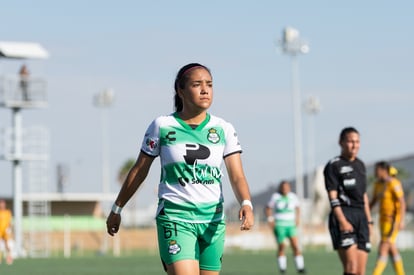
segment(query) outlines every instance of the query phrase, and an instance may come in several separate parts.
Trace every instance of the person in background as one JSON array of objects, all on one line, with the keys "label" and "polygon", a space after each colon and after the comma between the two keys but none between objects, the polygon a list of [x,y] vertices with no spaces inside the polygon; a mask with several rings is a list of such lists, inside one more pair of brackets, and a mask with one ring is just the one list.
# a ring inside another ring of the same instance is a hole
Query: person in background
[{"label": "person in background", "polygon": [[[4,199],[0,199],[0,238],[4,243],[4,244],[6,251],[6,260],[7,264],[11,264],[13,263],[13,259],[11,251],[10,243],[11,237],[12,213],[8,208],[7,210],[6,202]],[[0,263],[2,259],[2,257],[1,256],[0,259]]]},{"label": "person in background", "polygon": [[287,267],[287,259],[285,251],[286,246],[285,241],[288,239],[293,250],[294,259],[297,271],[301,274],[306,274],[305,270],[304,259],[299,247],[297,235],[297,228],[300,222],[300,205],[297,195],[291,191],[290,183],[287,181],[283,181],[279,184],[278,191],[273,194],[267,204],[266,211],[267,220],[274,234],[278,246],[277,259],[279,269],[282,274],[286,273]]},{"label": "person in background", "polygon": [[112,236],[118,232],[121,220],[121,210],[145,179],[155,158],[159,156],[161,164],[161,177],[158,190],[159,203],[156,218],[159,250],[164,267],[169,275],[185,275],[189,274],[212,275],[219,274],[224,247],[225,221],[221,178],[222,174],[221,167],[224,162],[235,195],[240,205],[238,217],[241,221],[240,230],[250,230],[254,223],[253,207],[251,202],[250,193],[241,160],[241,147],[234,127],[228,122],[218,117],[211,115],[208,111],[213,99],[213,85],[212,76],[208,68],[198,63],[191,63],[184,66],[178,71],[175,82],[175,112],[169,115],[157,117],[150,125],[146,131],[138,158],[129,172],[107,219],[107,231]]},{"label": "person in background", "polygon": [[334,158],[327,163],[324,169],[325,185],[331,205],[331,211],[329,217],[329,229],[334,249],[337,251],[343,267],[343,275],[365,275],[368,256],[371,247],[370,240],[370,233],[372,229],[372,221],[368,198],[366,190],[367,186],[366,169],[364,163],[357,157],[360,147],[360,136],[358,131],[353,127],[346,127],[340,132],[339,143],[341,150],[340,155]]},{"label": "person in background", "polygon": [[22,94],[22,97],[24,101],[28,101],[30,99],[29,96],[28,86],[29,78],[29,71],[26,65],[24,63],[19,70],[20,82],[20,86]]},{"label": "person in background", "polygon": [[379,201],[379,226],[381,239],[379,245],[377,262],[372,275],[381,275],[385,269],[388,261],[388,256],[389,254],[392,258],[393,265],[396,275],[405,275],[402,258],[396,245],[396,241],[399,230],[403,229],[405,225],[404,221],[406,205],[405,201],[403,188],[401,182],[396,178],[398,170],[385,161],[380,161],[375,164],[375,176],[377,180],[374,184],[373,195],[370,204],[370,208],[373,208]]}]

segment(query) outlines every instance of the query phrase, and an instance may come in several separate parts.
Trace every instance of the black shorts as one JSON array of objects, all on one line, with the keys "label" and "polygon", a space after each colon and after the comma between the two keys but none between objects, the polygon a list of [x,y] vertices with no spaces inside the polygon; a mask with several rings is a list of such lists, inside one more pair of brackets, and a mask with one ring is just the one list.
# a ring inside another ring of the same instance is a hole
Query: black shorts
[{"label": "black shorts", "polygon": [[363,250],[369,252],[371,248],[369,233],[368,221],[365,213],[363,209],[350,207],[342,207],[342,210],[347,220],[353,225],[354,231],[352,232],[340,232],[339,228],[339,224],[333,212],[330,213],[329,218],[329,229],[332,241],[333,247],[336,251],[339,248],[346,248],[356,243],[358,249]]}]

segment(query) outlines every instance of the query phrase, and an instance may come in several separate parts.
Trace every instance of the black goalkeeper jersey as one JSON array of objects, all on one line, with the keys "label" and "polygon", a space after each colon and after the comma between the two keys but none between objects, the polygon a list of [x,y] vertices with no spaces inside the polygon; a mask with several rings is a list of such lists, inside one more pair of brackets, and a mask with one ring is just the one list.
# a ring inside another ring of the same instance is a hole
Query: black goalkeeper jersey
[{"label": "black goalkeeper jersey", "polygon": [[364,196],[367,187],[366,170],[364,163],[360,159],[356,158],[355,160],[351,161],[340,156],[331,160],[324,168],[325,186],[327,191],[335,190],[338,191],[338,199],[340,200],[341,206],[364,208]]}]

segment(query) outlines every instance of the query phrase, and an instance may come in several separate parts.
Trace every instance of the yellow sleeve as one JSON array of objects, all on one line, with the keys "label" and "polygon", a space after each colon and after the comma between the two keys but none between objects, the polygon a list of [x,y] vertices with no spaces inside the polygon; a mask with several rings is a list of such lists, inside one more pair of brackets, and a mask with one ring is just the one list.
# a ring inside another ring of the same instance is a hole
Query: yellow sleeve
[{"label": "yellow sleeve", "polygon": [[393,195],[393,197],[398,198],[402,198],[404,195],[404,193],[402,185],[400,181],[396,179],[393,179],[391,183],[391,188],[390,188]]}]

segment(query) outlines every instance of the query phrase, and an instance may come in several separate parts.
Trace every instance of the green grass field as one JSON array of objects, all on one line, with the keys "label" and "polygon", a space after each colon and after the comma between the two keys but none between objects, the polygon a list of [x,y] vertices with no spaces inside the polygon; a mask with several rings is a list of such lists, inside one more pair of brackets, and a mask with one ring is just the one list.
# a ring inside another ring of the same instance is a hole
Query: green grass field
[{"label": "green grass field", "polygon": [[[8,266],[4,263],[0,265],[0,274],[14,275],[15,274],[24,275],[28,274],[35,275],[61,275],[68,274],[72,275],[105,274],[114,274],[118,275],[125,274],[143,274],[147,275],[158,274],[164,274],[158,255],[153,252],[150,253],[140,252],[133,255],[116,258],[108,256],[96,256],[74,257],[69,259],[59,258],[58,257],[45,259],[17,259],[12,266]],[[277,270],[273,251],[253,251],[251,252],[227,252],[223,258],[223,264],[222,275],[251,274],[258,275],[279,274]],[[315,251],[307,250],[304,254],[308,272],[306,274],[323,275],[341,275],[342,273],[340,264],[336,254],[330,251]],[[406,274],[414,274],[414,251],[404,251],[402,253],[406,270]],[[375,252],[371,252],[367,271],[367,275],[371,273],[375,260]],[[292,258],[288,257],[289,267],[288,274],[297,274],[293,267]],[[384,274],[394,274],[391,265],[389,264]]]}]

